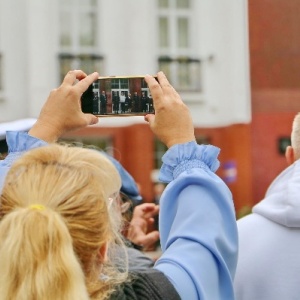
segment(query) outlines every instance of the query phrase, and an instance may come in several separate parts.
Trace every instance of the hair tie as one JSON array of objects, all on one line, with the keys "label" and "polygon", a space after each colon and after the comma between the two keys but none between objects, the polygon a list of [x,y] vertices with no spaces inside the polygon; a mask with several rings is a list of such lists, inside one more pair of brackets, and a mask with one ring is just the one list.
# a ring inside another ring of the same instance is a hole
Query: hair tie
[{"label": "hair tie", "polygon": [[30,209],[41,210],[45,210],[45,206],[43,205],[38,204],[34,204],[29,206]]}]

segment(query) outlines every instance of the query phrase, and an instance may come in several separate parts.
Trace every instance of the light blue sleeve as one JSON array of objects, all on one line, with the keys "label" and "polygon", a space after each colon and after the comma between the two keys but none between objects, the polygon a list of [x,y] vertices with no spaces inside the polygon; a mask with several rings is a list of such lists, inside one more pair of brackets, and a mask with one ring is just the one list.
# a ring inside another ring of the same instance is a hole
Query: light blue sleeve
[{"label": "light blue sleeve", "polygon": [[0,160],[0,191],[2,190],[3,184],[7,173],[14,161],[27,151],[31,149],[46,145],[48,144],[44,141],[31,136],[27,132],[21,131],[6,131],[6,139],[8,146],[9,153],[4,160]]},{"label": "light blue sleeve", "polygon": [[163,165],[160,172],[160,179],[165,182],[170,182],[164,192],[160,201],[160,209],[159,222],[161,245],[163,254],[153,267],[164,273],[172,283],[183,300],[218,300],[223,299],[230,300],[234,299],[233,282],[237,261],[238,238],[234,207],[231,193],[223,181],[214,173],[219,165],[217,158],[220,149],[210,145],[198,145],[194,142],[172,146],[163,157]]}]

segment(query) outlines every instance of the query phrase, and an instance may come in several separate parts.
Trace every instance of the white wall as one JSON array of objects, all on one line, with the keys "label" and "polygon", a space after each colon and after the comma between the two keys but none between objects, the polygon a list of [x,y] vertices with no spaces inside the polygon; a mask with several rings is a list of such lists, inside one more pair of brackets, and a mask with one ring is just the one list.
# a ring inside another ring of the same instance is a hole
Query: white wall
[{"label": "white wall", "polygon": [[1,41],[0,50],[2,53],[2,68],[3,88],[0,106],[0,121],[3,121],[15,119],[28,115],[28,107],[26,101],[28,93],[26,82],[26,76],[28,76],[27,62],[26,59],[28,50],[26,21],[27,17],[26,8],[26,1],[13,0],[9,1],[5,1],[1,0],[0,13],[0,29]]},{"label": "white wall", "polygon": [[[200,13],[201,17],[198,24],[200,30],[199,35],[202,39],[198,39],[199,45],[199,50],[203,59],[203,101],[202,106],[197,100],[189,103],[195,123],[203,126],[227,125],[231,123],[249,122],[251,117],[250,104],[249,65],[248,34],[247,1],[235,0],[205,0],[203,1],[196,1],[198,5],[197,9]],[[211,60],[207,59],[212,56]]]},{"label": "white wall", "polygon": [[55,24],[58,24],[58,19],[57,8],[54,1],[27,0],[28,10],[27,26],[28,52],[27,58],[28,66],[27,70],[28,74],[26,82],[28,91],[28,115],[25,117],[37,117],[40,110],[50,91],[57,86],[58,82],[57,78],[58,71],[57,50],[58,36]]},{"label": "white wall", "polygon": [[55,88],[57,84],[57,37],[54,33],[56,11],[53,10],[53,1],[47,1],[31,0],[23,1],[19,0],[5,1],[1,0],[0,20],[1,24],[0,28],[1,42],[0,48],[3,58],[3,63],[4,89],[2,93],[2,100],[0,103],[0,121],[9,121],[27,117],[37,117],[40,110],[51,89]]},{"label": "white wall", "polygon": [[100,12],[100,29],[99,37],[101,50],[104,54],[106,59],[106,67],[107,71],[105,75],[137,75],[157,72],[156,59],[157,59],[156,28],[155,8],[156,1],[142,0],[122,0],[124,1],[114,0],[102,1]]},{"label": "white wall", "polygon": [[[182,97],[190,107],[196,126],[218,126],[239,123],[249,122],[251,116],[250,103],[247,11],[247,0],[194,0],[196,17],[194,28],[193,39],[198,53],[194,53],[203,60],[202,67],[203,94],[181,93]],[[20,118],[37,117],[40,109],[51,89],[57,86],[59,82],[58,61],[57,57],[59,52],[58,37],[58,6],[59,0],[0,0],[0,48],[3,58],[4,90],[0,96],[0,122],[16,120]],[[108,0],[98,0],[99,8],[99,54],[105,57],[105,74],[100,75],[117,75],[155,73],[157,69],[157,34],[156,1],[142,0]],[[211,55],[213,59],[208,60]]]}]

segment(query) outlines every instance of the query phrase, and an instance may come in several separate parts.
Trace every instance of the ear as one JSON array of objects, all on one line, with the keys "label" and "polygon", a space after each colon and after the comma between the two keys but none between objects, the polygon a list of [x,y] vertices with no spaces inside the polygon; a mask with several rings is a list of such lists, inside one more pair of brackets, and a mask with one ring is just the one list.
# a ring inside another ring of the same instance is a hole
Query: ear
[{"label": "ear", "polygon": [[103,244],[99,250],[99,259],[101,262],[102,263],[106,261],[107,259],[108,243],[107,241],[105,244]]},{"label": "ear", "polygon": [[294,149],[290,146],[289,145],[286,149],[285,154],[286,159],[289,166],[294,163],[295,159]]}]

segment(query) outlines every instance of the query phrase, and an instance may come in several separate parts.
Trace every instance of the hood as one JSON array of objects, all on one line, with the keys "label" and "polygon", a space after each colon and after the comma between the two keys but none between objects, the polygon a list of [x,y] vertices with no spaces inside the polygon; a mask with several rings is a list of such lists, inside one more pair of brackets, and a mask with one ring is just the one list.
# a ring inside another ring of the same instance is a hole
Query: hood
[{"label": "hood", "polygon": [[282,172],[273,182],[268,189],[265,198],[255,206],[254,206],[252,211],[265,217],[277,223],[287,227],[300,227],[300,160],[297,160],[296,162]]}]

